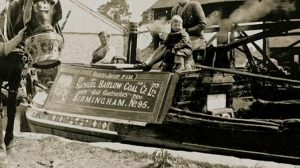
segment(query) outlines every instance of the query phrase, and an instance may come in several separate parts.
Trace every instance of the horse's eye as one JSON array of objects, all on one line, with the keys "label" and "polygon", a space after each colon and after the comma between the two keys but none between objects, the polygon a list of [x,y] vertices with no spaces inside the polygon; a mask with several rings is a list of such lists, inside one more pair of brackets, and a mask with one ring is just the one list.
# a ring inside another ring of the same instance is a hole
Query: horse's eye
[{"label": "horse's eye", "polygon": [[55,4],[55,2],[51,0],[49,2],[49,4],[52,6],[56,5]]},{"label": "horse's eye", "polygon": [[53,6],[59,1],[57,0],[48,0],[50,5]]}]

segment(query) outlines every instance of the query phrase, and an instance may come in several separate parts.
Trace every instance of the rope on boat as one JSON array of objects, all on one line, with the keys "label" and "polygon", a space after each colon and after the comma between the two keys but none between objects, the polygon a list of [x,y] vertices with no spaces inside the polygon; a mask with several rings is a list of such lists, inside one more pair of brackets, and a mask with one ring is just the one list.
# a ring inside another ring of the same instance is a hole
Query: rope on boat
[{"label": "rope on boat", "polygon": [[[116,33],[112,33],[111,36],[129,36],[130,33],[128,32],[123,33],[125,34]],[[137,35],[141,35],[151,32],[148,30],[144,30],[146,31],[139,31],[138,30]]]},{"label": "rope on boat", "polygon": [[[212,67],[201,65],[197,65],[197,69],[198,68],[209,70],[215,71],[228,73],[233,74],[241,75],[246,76],[258,78],[261,78],[276,81],[289,83],[298,84],[300,85],[300,81],[298,80],[289,79],[285,78],[276,77],[264,75],[251,73],[247,72],[238,71],[226,68],[218,68]],[[196,70],[194,71],[200,71],[198,70],[200,69]],[[183,72],[181,73],[186,73],[184,72]]]},{"label": "rope on boat", "polygon": [[[237,124],[247,124],[245,125],[253,124],[257,124],[267,126],[271,126],[272,128],[279,129],[282,123],[276,123],[272,121],[268,121],[255,119],[248,119],[230,118],[226,118],[209,115],[199,112],[189,111],[191,110],[186,110],[174,107],[171,107],[170,109],[175,112],[183,115],[187,115],[189,117],[193,117],[210,120],[211,121],[218,119],[218,122],[222,122],[220,121],[227,122],[233,122]],[[172,115],[172,113],[171,113],[168,115]],[[283,119],[282,121],[284,121]]]}]

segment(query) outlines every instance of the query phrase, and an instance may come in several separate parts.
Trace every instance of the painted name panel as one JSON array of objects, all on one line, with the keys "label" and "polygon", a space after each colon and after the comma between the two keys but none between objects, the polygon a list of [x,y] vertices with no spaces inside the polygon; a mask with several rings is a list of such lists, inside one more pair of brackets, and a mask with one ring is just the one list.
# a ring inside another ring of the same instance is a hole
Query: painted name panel
[{"label": "painted name panel", "polygon": [[[139,72],[133,71],[113,70],[99,69],[84,67],[79,67],[62,65],[46,103],[45,108],[52,110],[75,113],[105,117],[111,117],[136,121],[155,121],[161,112],[165,109],[164,105],[166,100],[170,101],[170,98],[166,99],[167,96],[173,96],[173,94],[169,94],[169,85],[173,75],[172,73],[154,72]],[[169,105],[171,102],[167,102]]]},{"label": "painted name panel", "polygon": [[94,77],[84,76],[79,76],[75,78],[75,84],[72,88],[67,100],[67,104],[85,106],[90,106],[108,109],[117,109],[123,111],[134,111],[153,112],[159,92],[163,82],[161,81],[145,80],[136,80],[136,76],[133,74],[125,74],[129,79],[125,79],[121,74],[118,78],[113,78],[107,79]]}]

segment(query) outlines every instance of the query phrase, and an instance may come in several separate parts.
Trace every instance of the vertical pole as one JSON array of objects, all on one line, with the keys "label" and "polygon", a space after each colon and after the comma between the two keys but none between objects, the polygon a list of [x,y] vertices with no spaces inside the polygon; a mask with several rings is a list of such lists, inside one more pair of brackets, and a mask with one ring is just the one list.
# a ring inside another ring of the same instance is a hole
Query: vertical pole
[{"label": "vertical pole", "polygon": [[[263,38],[262,40],[263,42],[262,46],[263,50],[263,54],[268,57],[270,53],[269,52],[268,48],[266,47],[268,47],[268,43],[267,38]],[[263,30],[262,30],[264,34],[266,31],[265,25],[266,21],[264,19],[263,24]],[[263,56],[263,62],[266,66],[267,62],[266,57]]]},{"label": "vertical pole", "polygon": [[130,22],[130,30],[128,44],[128,50],[127,59],[129,64],[135,64],[136,62],[136,57],[137,41],[137,32],[138,24],[135,22]]},{"label": "vertical pole", "polygon": [[[229,50],[225,50],[219,51],[220,50],[216,51],[213,62],[213,67],[224,68],[230,68]],[[229,38],[228,33],[229,33],[227,29],[223,30],[222,31],[220,26],[220,29],[218,33],[221,35],[217,36],[217,45],[227,44],[229,40]]]}]

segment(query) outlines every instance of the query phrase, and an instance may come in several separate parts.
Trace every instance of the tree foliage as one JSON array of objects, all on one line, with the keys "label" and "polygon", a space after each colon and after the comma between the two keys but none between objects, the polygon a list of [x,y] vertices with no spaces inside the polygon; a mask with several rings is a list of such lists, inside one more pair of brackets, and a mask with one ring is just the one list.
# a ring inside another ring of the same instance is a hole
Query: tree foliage
[{"label": "tree foliage", "polygon": [[127,0],[112,0],[108,2],[107,3],[102,5],[98,8],[98,12],[113,20],[118,23],[123,23],[124,21],[128,21],[128,17],[130,16],[129,10],[129,6],[127,2]]},{"label": "tree foliage", "polygon": [[142,13],[142,21],[139,23],[142,24],[149,23],[153,21],[154,19],[154,15],[152,10],[150,9],[148,9]]}]

